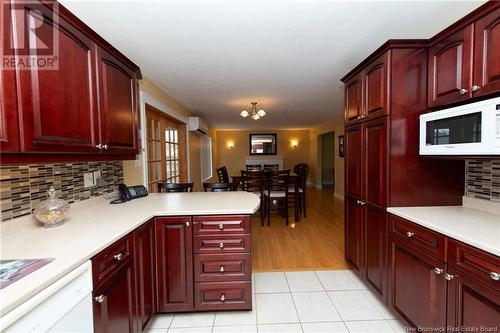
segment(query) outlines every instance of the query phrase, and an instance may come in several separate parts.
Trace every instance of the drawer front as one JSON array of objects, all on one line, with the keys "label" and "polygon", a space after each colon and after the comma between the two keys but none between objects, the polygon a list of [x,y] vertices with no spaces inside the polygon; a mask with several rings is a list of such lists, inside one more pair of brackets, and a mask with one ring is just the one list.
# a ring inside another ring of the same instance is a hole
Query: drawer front
[{"label": "drawer front", "polygon": [[195,283],[195,310],[251,310],[252,306],[251,286],[251,282],[227,282],[223,283],[213,282],[208,282],[204,283]]},{"label": "drawer front", "polygon": [[456,268],[489,285],[497,290],[500,290],[500,258],[473,247],[451,239],[448,242],[448,263]]},{"label": "drawer front", "polygon": [[251,248],[251,239],[250,235],[226,235],[222,237],[219,235],[197,235],[193,237],[193,252],[201,254],[206,253],[249,253]]},{"label": "drawer front", "polygon": [[205,282],[228,281],[251,281],[251,268],[252,270],[251,254],[194,254],[194,274],[195,282]]},{"label": "drawer front", "polygon": [[406,220],[397,217],[393,215],[390,215],[390,232],[393,234],[405,239],[414,246],[430,254],[443,261],[446,259],[446,236],[428,229]]},{"label": "drawer front", "polygon": [[193,217],[193,230],[194,234],[250,234],[250,216],[243,216],[237,215],[235,216],[209,216]]},{"label": "drawer front", "polygon": [[120,268],[122,263],[127,262],[131,255],[131,241],[130,236],[126,236],[99,253],[92,260],[92,271],[94,288]]}]

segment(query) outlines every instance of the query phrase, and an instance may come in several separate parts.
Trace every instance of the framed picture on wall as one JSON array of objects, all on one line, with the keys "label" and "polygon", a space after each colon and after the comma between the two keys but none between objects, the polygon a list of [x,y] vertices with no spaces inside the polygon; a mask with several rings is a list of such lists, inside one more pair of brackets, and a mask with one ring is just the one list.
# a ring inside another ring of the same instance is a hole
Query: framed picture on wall
[{"label": "framed picture on wall", "polygon": [[338,153],[339,157],[344,157],[344,135],[340,135],[339,137],[338,135]]}]

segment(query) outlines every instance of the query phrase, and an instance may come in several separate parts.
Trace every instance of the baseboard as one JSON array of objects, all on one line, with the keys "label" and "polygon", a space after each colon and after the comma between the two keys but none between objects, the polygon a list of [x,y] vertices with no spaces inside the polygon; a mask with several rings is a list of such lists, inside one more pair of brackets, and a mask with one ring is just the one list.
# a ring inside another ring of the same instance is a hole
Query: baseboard
[{"label": "baseboard", "polygon": [[334,192],[334,197],[339,200],[344,201],[344,195],[336,192]]}]

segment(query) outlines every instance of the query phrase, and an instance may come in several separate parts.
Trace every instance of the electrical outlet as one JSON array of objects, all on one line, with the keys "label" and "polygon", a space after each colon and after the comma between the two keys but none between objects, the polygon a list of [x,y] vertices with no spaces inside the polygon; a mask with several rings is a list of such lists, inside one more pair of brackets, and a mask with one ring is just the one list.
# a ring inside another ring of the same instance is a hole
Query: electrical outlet
[{"label": "electrical outlet", "polygon": [[84,173],[84,187],[86,188],[94,186],[95,184],[94,174],[91,172],[87,173]]}]

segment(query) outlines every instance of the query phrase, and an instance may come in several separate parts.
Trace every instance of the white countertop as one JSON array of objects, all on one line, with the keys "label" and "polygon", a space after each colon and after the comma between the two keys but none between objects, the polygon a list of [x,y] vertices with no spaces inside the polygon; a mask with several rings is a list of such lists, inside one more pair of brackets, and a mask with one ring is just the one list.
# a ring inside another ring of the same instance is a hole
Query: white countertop
[{"label": "white countertop", "polygon": [[415,223],[450,237],[457,240],[498,256],[500,256],[500,214],[493,213],[462,206],[433,206],[429,207],[391,207],[387,208],[388,212]]},{"label": "white countertop", "polygon": [[52,262],[6,287],[0,291],[0,316],[4,315],[20,304],[97,254],[102,250],[155,216],[252,214],[258,209],[260,201],[256,194],[240,191],[238,192],[199,192],[187,193],[151,194],[147,197],[133,200],[122,204],[111,205],[107,199],[100,197],[72,204],[68,218],[62,226],[50,229],[41,227],[31,215],[0,224],[0,259],[22,259],[55,258]]}]

